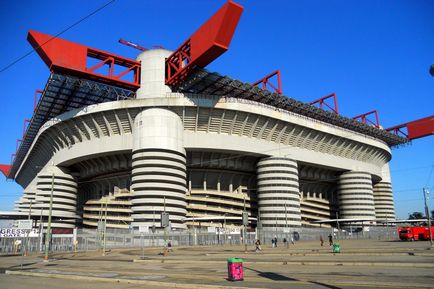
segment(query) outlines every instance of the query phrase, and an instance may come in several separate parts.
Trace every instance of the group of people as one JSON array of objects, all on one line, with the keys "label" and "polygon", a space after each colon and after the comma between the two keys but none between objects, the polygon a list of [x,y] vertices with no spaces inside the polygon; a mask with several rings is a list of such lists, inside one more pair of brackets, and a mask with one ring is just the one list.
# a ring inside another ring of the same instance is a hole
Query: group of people
[{"label": "group of people", "polygon": [[[257,252],[262,251],[261,244],[260,240],[258,238],[255,242],[255,251]],[[278,241],[277,236],[273,236],[275,237],[271,239],[271,243],[273,248],[276,248],[277,246]],[[286,245],[288,241],[285,237],[282,242]],[[291,243],[294,244],[294,239],[291,235]]]},{"label": "group of people", "polygon": [[[329,246],[332,246],[333,244],[333,237],[330,233],[328,236],[329,244]],[[324,237],[320,236],[320,245],[323,246],[324,242],[323,238]]]}]

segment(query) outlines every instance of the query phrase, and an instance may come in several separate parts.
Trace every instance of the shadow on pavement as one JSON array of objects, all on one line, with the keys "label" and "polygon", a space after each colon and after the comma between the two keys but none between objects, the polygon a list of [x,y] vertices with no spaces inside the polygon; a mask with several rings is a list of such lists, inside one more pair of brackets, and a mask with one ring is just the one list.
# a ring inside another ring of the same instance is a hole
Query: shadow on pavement
[{"label": "shadow on pavement", "polygon": [[323,287],[333,289],[341,289],[341,287],[338,287],[331,285],[319,282],[314,281],[310,281],[310,283],[323,286]]},{"label": "shadow on pavement", "polygon": [[250,268],[246,267],[243,267],[247,270],[250,270],[258,273],[258,276],[262,277],[276,281],[299,281],[299,280],[291,278],[288,277],[277,273],[271,272],[265,272]]}]

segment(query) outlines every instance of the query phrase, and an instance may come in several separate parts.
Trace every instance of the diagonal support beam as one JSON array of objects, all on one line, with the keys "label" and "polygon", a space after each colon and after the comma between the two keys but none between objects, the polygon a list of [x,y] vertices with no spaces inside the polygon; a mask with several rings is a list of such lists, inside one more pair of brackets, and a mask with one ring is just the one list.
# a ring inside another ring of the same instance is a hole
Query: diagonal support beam
[{"label": "diagonal support beam", "polygon": [[[140,87],[140,62],[97,49],[92,48],[76,43],[45,34],[33,30],[29,31],[27,39],[52,72],[57,73],[64,73],[96,81],[127,89],[135,91]],[[109,65],[108,73],[105,74],[94,71],[105,64]],[[123,76],[133,70],[133,76],[131,81],[120,79]],[[116,65],[124,69],[118,76],[114,75],[114,66]],[[88,58],[101,61],[92,67],[89,67]]]},{"label": "diagonal support beam", "polygon": [[[339,114],[338,109],[338,104],[337,100],[336,93],[332,93],[332,94],[325,96],[317,100],[311,102],[308,104],[313,105],[318,104],[320,109],[326,110],[323,108],[327,108],[329,109],[333,112],[337,114]],[[328,101],[329,99],[333,99],[333,104],[331,105],[327,103],[327,99]]]},{"label": "diagonal support beam", "polygon": [[175,86],[179,86],[190,75],[198,68],[203,68],[224,53],[228,48],[243,10],[242,6],[232,1],[228,1],[204,24],[194,33],[171,55],[166,60],[166,72],[165,81],[166,85]]},{"label": "diagonal support beam", "polygon": [[[377,110],[375,110],[353,117],[353,119],[361,121],[361,122],[366,124],[375,126],[376,128],[380,128],[380,126],[378,114]],[[375,119],[373,120],[372,120],[368,117],[371,116],[374,115]]]},{"label": "diagonal support beam", "polygon": [[[254,86],[259,85],[257,84],[262,84],[262,88],[268,90],[268,86],[270,86],[274,91],[280,95],[282,94],[281,71],[280,73],[280,70],[276,70],[263,78],[251,84]],[[275,76],[277,76],[277,89],[270,81],[270,79]]]},{"label": "diagonal support beam", "polygon": [[399,136],[403,136],[411,140],[420,138],[432,135],[434,135],[434,115],[406,123],[388,128],[385,130],[395,134]]}]

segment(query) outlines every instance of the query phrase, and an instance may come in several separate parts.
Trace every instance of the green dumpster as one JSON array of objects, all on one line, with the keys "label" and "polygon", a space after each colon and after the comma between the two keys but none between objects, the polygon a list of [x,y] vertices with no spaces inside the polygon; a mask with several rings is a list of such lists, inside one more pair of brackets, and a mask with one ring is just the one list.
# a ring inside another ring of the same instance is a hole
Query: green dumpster
[{"label": "green dumpster", "polygon": [[339,243],[334,243],[332,247],[333,253],[340,253],[341,249],[341,247]]}]

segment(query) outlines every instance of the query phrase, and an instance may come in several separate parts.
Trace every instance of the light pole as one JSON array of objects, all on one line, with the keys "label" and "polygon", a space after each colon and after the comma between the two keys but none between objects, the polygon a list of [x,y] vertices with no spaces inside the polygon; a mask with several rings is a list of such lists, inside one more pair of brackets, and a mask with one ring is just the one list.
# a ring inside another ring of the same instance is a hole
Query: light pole
[{"label": "light pole", "polygon": [[103,249],[102,256],[105,256],[106,248],[106,230],[107,220],[108,200],[108,196],[105,202],[105,210],[104,223],[103,240]]},{"label": "light pole", "polygon": [[423,188],[424,199],[425,205],[426,216],[427,218],[428,228],[430,240],[430,247],[434,246],[433,245],[432,235],[431,226],[430,214],[428,202],[429,198],[429,192],[427,188]]},{"label": "light pole", "polygon": [[48,262],[49,258],[48,254],[49,252],[49,242],[51,238],[51,230],[52,210],[53,197],[54,185],[54,172],[53,170],[51,184],[51,189],[49,207],[49,211],[48,220],[46,237],[45,242],[45,249],[44,262]]},{"label": "light pole", "polygon": [[289,244],[289,237],[288,233],[289,233],[288,225],[287,210],[287,205],[285,201],[285,222],[286,238],[286,247],[288,250]]}]

